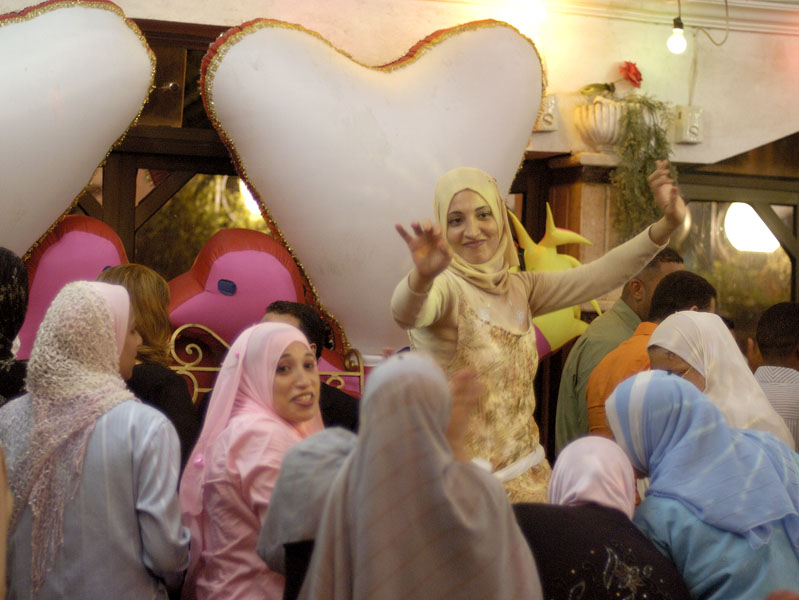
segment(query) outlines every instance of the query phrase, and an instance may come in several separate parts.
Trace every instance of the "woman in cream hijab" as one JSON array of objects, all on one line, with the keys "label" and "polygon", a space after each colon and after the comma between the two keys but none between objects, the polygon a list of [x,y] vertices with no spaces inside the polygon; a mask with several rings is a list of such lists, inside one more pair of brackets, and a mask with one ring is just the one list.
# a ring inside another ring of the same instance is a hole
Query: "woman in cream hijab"
[{"label": "woman in cream hijab", "polygon": [[468,429],[466,444],[475,461],[502,479],[512,501],[545,501],[550,469],[539,442],[539,431],[533,417],[534,406],[533,383],[538,363],[532,316],[583,302],[620,286],[639,271],[668,241],[670,234],[683,222],[685,205],[668,173],[668,164],[663,160],[649,180],[664,217],[633,239],[594,262],[575,269],[545,273],[509,271],[519,264],[505,207],[494,178],[477,168],[457,168],[443,175],[436,186],[433,210],[437,222],[411,223],[412,234],[397,224],[396,229],[408,246],[415,267],[397,286],[391,304],[395,322],[408,331],[413,348],[431,354],[450,377],[463,367],[472,366],[489,391],[481,400]]},{"label": "woman in cream hijab", "polygon": [[635,505],[635,489],[633,468],[623,449],[613,441],[599,436],[585,436],[567,444],[559,455],[554,467],[548,495],[550,504],[535,503],[515,504],[513,508],[520,526],[535,556],[546,598],[590,598],[594,600],[616,600],[620,598],[669,598],[673,600],[688,600],[690,596],[674,564],[655,547],[632,523]]},{"label": "woman in cream hijab", "polygon": [[738,429],[755,429],[771,433],[793,450],[794,440],[783,419],[774,410],[754,377],[728,328],[717,314],[692,311],[682,311],[670,315],[655,329],[648,343],[651,369],[661,369],[680,376],[693,384],[709,398],[723,414],[729,426]]}]

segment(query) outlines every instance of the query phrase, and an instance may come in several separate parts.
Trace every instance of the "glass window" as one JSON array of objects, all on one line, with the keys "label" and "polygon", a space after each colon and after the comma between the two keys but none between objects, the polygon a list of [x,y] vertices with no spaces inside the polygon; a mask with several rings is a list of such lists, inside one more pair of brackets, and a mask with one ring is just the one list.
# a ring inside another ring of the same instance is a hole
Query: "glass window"
[{"label": "glass window", "polygon": [[[759,224],[765,226],[749,205],[737,206],[739,203],[695,202],[688,204],[689,215],[682,230],[673,236],[671,246],[684,257],[686,268],[701,275],[713,284],[718,293],[719,314],[731,320],[739,343],[745,343],[746,337],[753,337],[758,319],[763,310],[776,303],[791,300],[791,260],[779,244],[776,248],[761,243],[759,251],[738,249],[752,246],[758,234]],[[778,216],[792,229],[794,206],[771,205]],[[741,234],[748,243],[741,243]]]}]

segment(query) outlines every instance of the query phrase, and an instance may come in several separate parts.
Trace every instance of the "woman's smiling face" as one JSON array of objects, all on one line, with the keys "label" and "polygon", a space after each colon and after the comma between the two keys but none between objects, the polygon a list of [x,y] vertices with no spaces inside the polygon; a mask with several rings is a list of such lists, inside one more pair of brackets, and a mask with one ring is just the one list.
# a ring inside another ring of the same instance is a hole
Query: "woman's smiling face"
[{"label": "woman's smiling face", "polygon": [[447,241],[455,253],[464,260],[472,264],[481,264],[486,262],[495,254],[499,244],[499,227],[488,203],[482,196],[470,189],[465,189],[454,195],[452,199],[447,213],[446,234]]},{"label": "woman's smiling face", "polygon": [[275,412],[288,422],[295,424],[307,421],[315,415],[318,408],[320,381],[315,354],[305,345],[300,342],[293,342],[286,349],[278,361],[273,386],[273,403]]}]

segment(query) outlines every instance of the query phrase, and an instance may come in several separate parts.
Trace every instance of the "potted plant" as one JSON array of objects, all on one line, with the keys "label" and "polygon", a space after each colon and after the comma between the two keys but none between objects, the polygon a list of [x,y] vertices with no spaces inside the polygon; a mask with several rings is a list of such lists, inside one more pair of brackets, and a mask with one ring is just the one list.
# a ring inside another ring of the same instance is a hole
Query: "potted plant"
[{"label": "potted plant", "polygon": [[618,166],[610,173],[610,181],[617,189],[615,200],[618,211],[616,228],[622,241],[630,238],[658,217],[659,213],[647,181],[648,174],[654,170],[656,160],[669,158],[671,147],[667,132],[672,116],[670,105],[645,94],[633,93],[618,95],[616,83],[625,81],[635,88],[639,88],[643,77],[634,63],[627,61],[619,66],[621,78],[615,82],[589,84],[579,91],[590,101],[576,108],[575,121],[579,131],[589,145],[600,151],[616,153],[619,160]]}]

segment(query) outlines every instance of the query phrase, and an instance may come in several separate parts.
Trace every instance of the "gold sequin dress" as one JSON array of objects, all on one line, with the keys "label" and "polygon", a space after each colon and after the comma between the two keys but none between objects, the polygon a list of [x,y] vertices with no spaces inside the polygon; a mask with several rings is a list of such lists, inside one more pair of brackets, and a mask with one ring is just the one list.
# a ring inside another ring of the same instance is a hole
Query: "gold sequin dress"
[{"label": "gold sequin dress", "polygon": [[[535,406],[533,383],[538,364],[535,330],[531,322],[526,332],[517,333],[484,320],[464,300],[460,301],[458,324],[459,340],[456,352],[447,368],[448,376],[467,366],[475,367],[481,380],[486,384],[488,392],[478,403],[467,433],[467,444],[473,456],[490,461],[493,472],[501,469],[535,450],[539,443],[539,429],[533,417]],[[551,470],[548,461],[544,459],[535,466],[504,484],[511,502],[545,502]]]}]

